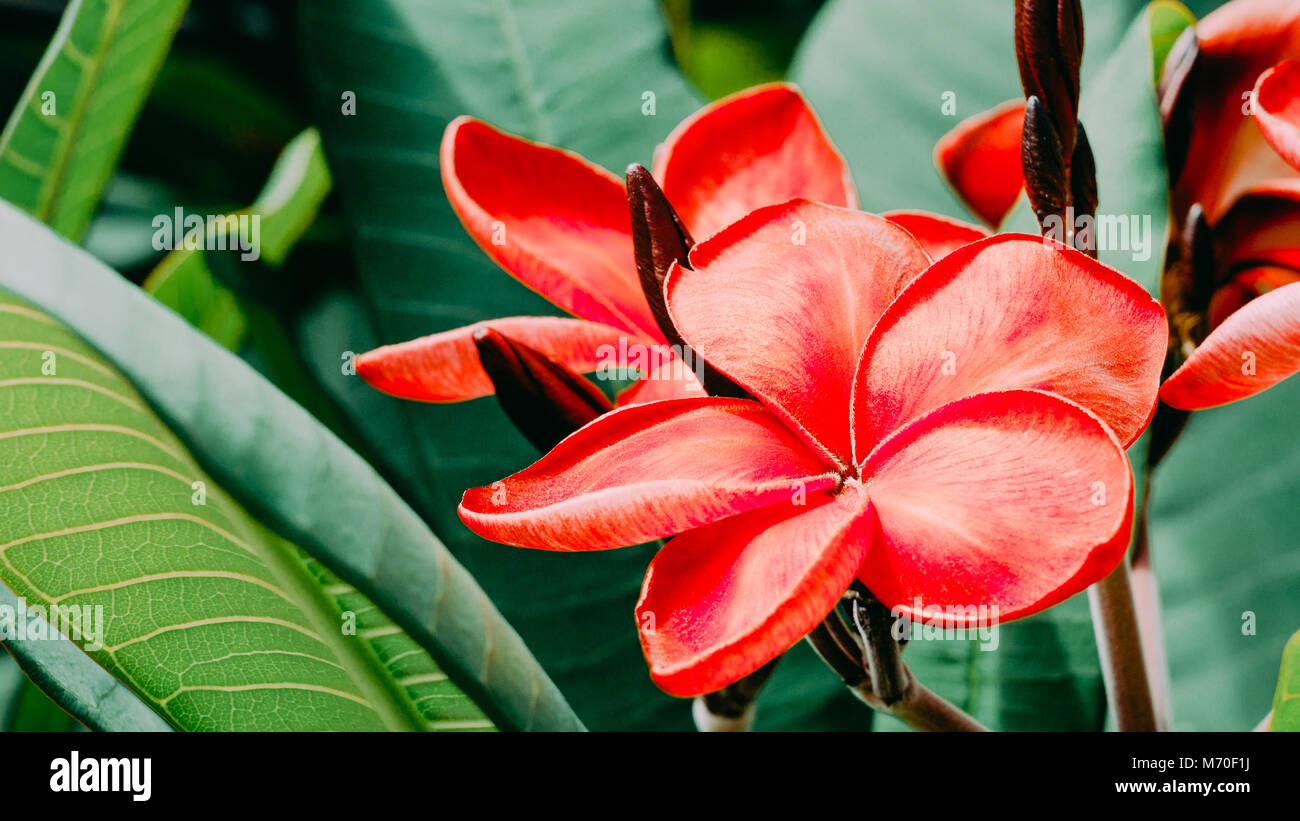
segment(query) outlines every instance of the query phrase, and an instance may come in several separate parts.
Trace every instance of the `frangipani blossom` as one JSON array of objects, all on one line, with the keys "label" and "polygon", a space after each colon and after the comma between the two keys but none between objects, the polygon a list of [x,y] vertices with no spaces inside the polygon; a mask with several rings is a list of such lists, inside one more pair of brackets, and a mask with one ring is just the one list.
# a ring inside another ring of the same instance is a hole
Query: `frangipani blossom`
[{"label": "frangipani blossom", "polygon": [[[479,365],[472,337],[477,328],[489,326],[577,372],[592,372],[614,353],[667,350],[667,343],[644,295],[635,264],[627,193],[621,178],[573,153],[515,137],[471,117],[460,117],[447,127],[440,152],[442,179],[453,209],[478,245],[512,276],[575,317],[512,317],[495,319],[370,351],[356,358],[356,372],[375,388],[399,397],[434,402],[460,401],[493,393],[493,385]],[[653,173],[693,237],[703,238],[759,206],[802,197],[855,208],[857,200],[847,166],[798,90],[785,83],[752,88],[710,105],[683,121],[656,151]],[[703,394],[688,368],[640,380],[619,397],[619,403]]]},{"label": "frangipani blossom", "polygon": [[[1275,0],[1235,0],[1209,15],[1197,25],[1198,49],[1196,68],[1180,94],[1188,95],[1187,116],[1192,124],[1185,162],[1178,169],[1173,195],[1175,218],[1193,203],[1199,203],[1212,229],[1214,291],[1206,313],[1210,333],[1160,389],[1164,402],[1187,411],[1212,407],[1252,396],[1300,370],[1300,324],[1294,284],[1300,282],[1300,62],[1300,6]],[[1233,109],[1244,102],[1250,118]]]},{"label": "frangipani blossom", "polygon": [[[969,244],[933,263],[909,233],[874,215],[797,200],[758,209],[691,249],[690,268],[674,266],[664,287],[672,321],[686,342],[755,399],[702,398],[661,401],[616,409],[573,433],[537,463],[491,486],[468,490],[458,511],[468,527],[486,538],[518,546],[557,550],[599,550],[674,535],[650,565],[636,611],[653,679],[668,693],[686,696],[717,690],[779,655],[826,617],[855,576],[887,605],[909,613],[915,598],[938,606],[996,605],[1003,620],[1024,616],[1061,601],[1109,574],[1125,553],[1132,515],[1132,479],[1124,449],[1150,421],[1167,335],[1163,311],[1135,282],[1073,250],[1024,235],[997,236]],[[807,229],[804,244],[791,240],[795,222]]]}]

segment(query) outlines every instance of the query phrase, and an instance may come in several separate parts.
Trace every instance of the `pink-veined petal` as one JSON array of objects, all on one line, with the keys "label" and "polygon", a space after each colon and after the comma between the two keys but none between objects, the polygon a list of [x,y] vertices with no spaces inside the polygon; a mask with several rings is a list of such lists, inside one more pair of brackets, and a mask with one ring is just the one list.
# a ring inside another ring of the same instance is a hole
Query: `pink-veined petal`
[{"label": "pink-veined petal", "polygon": [[795,86],[782,83],[753,87],[711,104],[680,123],[655,153],[654,173],[671,203],[696,239],[707,237],[759,207],[798,197],[840,206],[857,207],[857,198],[847,165],[830,140],[814,112]]},{"label": "pink-veined petal", "polygon": [[929,257],[908,232],[881,217],[801,200],[758,209],[691,250],[691,269],[675,267],[665,284],[667,301],[674,323],[688,344],[704,359],[769,406],[815,447],[846,465],[849,457],[849,400],[857,357],[876,319],[905,284],[928,265]]},{"label": "pink-veined petal", "polygon": [[1187,410],[1197,410],[1222,405],[1251,396],[1300,371],[1300,281],[1270,291],[1249,302],[1226,319],[1199,345],[1188,359],[1162,386],[1160,396],[1168,405]]},{"label": "pink-veined petal", "polygon": [[717,690],[752,672],[786,650],[825,618],[853,579],[870,541],[872,519],[863,515],[867,496],[852,486],[837,495],[822,492],[808,497],[801,507],[782,502],[685,533],[669,541],[650,564],[637,607],[643,649],[655,683],[672,695],[689,696]]},{"label": "pink-veined petal", "polygon": [[357,356],[354,362],[356,373],[375,389],[401,398],[431,402],[452,402],[494,394],[493,384],[482,368],[473,339],[473,332],[481,327],[490,327],[521,342],[579,373],[594,371],[601,360],[601,352],[612,349],[617,352],[620,339],[628,337],[626,332],[598,323],[559,317],[510,317],[486,321],[401,343],[380,347]]},{"label": "pink-veined petal", "polygon": [[516,279],[576,316],[657,339],[662,336],[644,297],[635,267],[630,219],[624,185],[619,178],[574,153],[515,137],[473,118],[461,116],[448,125],[441,147],[441,171],[448,199],[466,229],[484,251]]},{"label": "pink-veined petal", "polygon": [[976,225],[941,215],[923,211],[892,211],[880,215],[908,231],[926,251],[932,260],[937,260],[960,247],[991,235],[987,230]]},{"label": "pink-veined petal", "polygon": [[1154,413],[1160,373],[1167,347],[1167,321],[1162,307],[1135,281],[1073,249],[1036,237],[1006,233],[968,245],[940,260],[915,280],[884,313],[865,346],[856,378],[854,399],[855,453],[859,459],[876,443],[907,422],[956,399],[978,393],[1023,388],[1053,391],[1085,406],[1112,427],[1125,446],[1137,438]]},{"label": "pink-veined petal", "polygon": [[466,526],[485,538],[512,545],[557,550],[605,549],[630,545],[673,534],[769,504],[832,487],[837,477],[758,402],[707,397],[626,406],[608,413],[572,434],[532,466],[491,486],[467,490],[458,511]]},{"label": "pink-veined petal", "polygon": [[1040,611],[1080,591],[1107,575],[1121,560],[1129,542],[1133,510],[1133,484],[1128,459],[1114,435],[1094,414],[1056,395],[1036,391],[1011,391],[976,395],[948,404],[907,425],[881,444],[867,459],[862,473],[879,526],[858,576],[885,605],[929,621],[928,607],[943,609],[942,623],[961,624],[976,620],[979,607],[996,608],[995,618],[1005,621]]}]

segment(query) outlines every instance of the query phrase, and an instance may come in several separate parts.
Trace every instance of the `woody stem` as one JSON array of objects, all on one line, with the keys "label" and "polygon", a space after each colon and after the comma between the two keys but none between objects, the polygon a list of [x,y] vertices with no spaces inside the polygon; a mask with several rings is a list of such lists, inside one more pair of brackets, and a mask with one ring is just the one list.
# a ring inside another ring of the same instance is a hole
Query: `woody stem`
[{"label": "woody stem", "polygon": [[1088,589],[1088,593],[1108,700],[1120,731],[1129,732],[1154,731],[1158,729],[1140,636],[1127,558],[1124,558],[1112,573]]},{"label": "woody stem", "polygon": [[1151,475],[1149,469],[1141,503],[1139,507],[1136,542],[1132,560],[1131,581],[1139,631],[1158,729],[1169,730],[1172,724],[1170,682],[1162,625],[1158,586],[1153,567],[1149,541],[1149,511]]}]

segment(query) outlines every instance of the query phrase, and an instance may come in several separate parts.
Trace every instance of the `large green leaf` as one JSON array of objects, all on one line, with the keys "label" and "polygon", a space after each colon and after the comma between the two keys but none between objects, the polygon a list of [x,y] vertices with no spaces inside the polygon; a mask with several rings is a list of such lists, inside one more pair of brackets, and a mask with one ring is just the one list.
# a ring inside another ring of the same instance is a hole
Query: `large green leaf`
[{"label": "large green leaf", "polygon": [[[650,683],[636,637],[633,608],[651,548],[571,554],[516,550],[482,541],[466,530],[454,514],[463,490],[510,474],[538,457],[489,399],[453,406],[422,405],[386,398],[339,370],[341,355],[487,318],[516,314],[554,314],[556,309],[497,269],[463,232],[443,193],[436,153],[444,126],[456,115],[471,113],[510,131],[577,151],[617,172],[631,162],[649,163],[653,147],[702,102],[670,63],[666,32],[654,0],[612,0],[566,5],[534,0],[477,4],[388,0],[366,6],[330,0],[300,4],[301,36],[326,151],[355,234],[360,281],[357,294],[336,291],[324,296],[302,329],[306,358],[381,454],[395,482],[501,607],[589,725],[599,729],[689,729],[689,706],[668,698]],[[759,722],[768,727],[793,726],[865,726],[869,715],[802,649],[766,689]],[[341,111],[345,93],[356,94],[355,117]],[[848,715],[829,716],[827,703],[848,705]],[[654,115],[642,114],[649,93],[654,95]]]},{"label": "large green leaf", "polygon": [[[124,685],[72,642],[65,640],[50,641],[53,629],[42,615],[25,612],[26,603],[0,582],[0,607],[13,616],[10,631],[16,630],[20,613],[28,624],[23,638],[12,632],[3,644],[20,664],[23,672],[0,670],[13,686],[11,700],[5,711],[5,729],[68,729],[55,724],[60,720],[50,710],[66,711],[63,717],[74,716],[88,728],[106,731],[166,731],[171,727]],[[9,656],[0,661],[9,662]]]},{"label": "large green leaf", "polygon": [[1268,731],[1293,732],[1300,732],[1300,632],[1296,632],[1290,639],[1283,650],[1280,670],[1273,702],[1272,716],[1268,725]]},{"label": "large green leaf", "polygon": [[[9,206],[0,204],[0,245],[12,251],[0,264],[0,285],[68,324],[95,349],[31,309],[15,307],[4,313],[15,345],[3,361],[13,374],[3,440],[15,453],[0,462],[16,474],[5,489],[22,494],[25,504],[0,497],[25,515],[6,517],[0,577],[30,600],[99,596],[107,608],[107,649],[94,657],[147,700],[153,698],[173,723],[303,722],[317,726],[380,726],[423,719],[403,686],[436,684],[437,667],[409,667],[370,641],[403,629],[500,725],[509,728],[579,728],[571,711],[519,640],[466,573],[364,461],[240,361],[102,265]],[[338,615],[360,594],[328,586],[300,552],[244,513],[241,504],[349,582],[396,623],[357,633],[361,642],[341,638]],[[212,651],[274,650],[275,661],[224,659],[186,670],[187,686],[226,687],[235,667],[260,685],[288,681],[322,686],[288,692],[263,688],[177,690],[181,670],[169,660]],[[237,712],[220,704],[273,704],[272,697],[288,704],[319,704],[319,710]],[[68,425],[66,447],[39,447],[53,429]],[[206,481],[207,505],[193,505],[194,481]],[[58,375],[42,374],[46,350],[55,353]],[[453,702],[451,722],[474,721]],[[212,709],[191,709],[205,699],[220,700]],[[185,649],[189,631],[206,639]],[[152,586],[169,590],[152,604]],[[64,495],[76,504],[50,505]]]},{"label": "large green leaf", "polygon": [[[0,578],[32,606],[69,608],[95,620],[93,630],[82,623],[83,648],[174,725],[190,729],[413,729],[445,717],[419,715],[398,678],[383,664],[368,640],[379,631],[399,632],[386,618],[376,625],[369,602],[355,602],[369,617],[350,634],[342,630],[353,610],[341,602],[357,592],[318,570],[311,572],[297,549],[261,528],[200,469],[125,380],[67,330],[24,305],[0,299],[0,383],[9,395],[0,429]],[[422,675],[443,676],[422,651]],[[466,708],[451,698],[447,707],[462,715]]]},{"label": "large green leaf", "polygon": [[72,0],[53,39],[0,137],[0,194],[73,240],[80,240],[144,100],[163,61],[188,0]]},{"label": "large green leaf", "polygon": [[1300,483],[1300,445],[1295,436],[1296,407],[1300,400],[1300,379],[1290,379],[1255,397],[1225,407],[1196,413],[1153,475],[1150,521],[1152,561],[1160,586],[1171,678],[1175,729],[1248,730],[1268,711],[1279,655],[1300,617],[1300,554],[1295,535],[1300,528],[1300,507],[1295,502]]}]

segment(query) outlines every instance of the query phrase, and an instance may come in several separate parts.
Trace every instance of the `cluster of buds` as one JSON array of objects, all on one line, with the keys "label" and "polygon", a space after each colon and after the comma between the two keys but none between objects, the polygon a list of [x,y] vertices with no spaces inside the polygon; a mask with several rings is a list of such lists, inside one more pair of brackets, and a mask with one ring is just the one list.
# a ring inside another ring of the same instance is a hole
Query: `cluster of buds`
[{"label": "cluster of buds", "polygon": [[[1080,0],[1017,0],[1015,11],[1015,43],[1020,76],[1026,99],[1022,143],[1022,160],[1027,196],[1041,226],[1053,215],[1062,221],[1069,244],[1074,244],[1076,218],[1095,215],[1097,200],[1096,174],[1092,152],[1078,114],[1081,59],[1084,41]],[[1096,250],[1080,248],[1094,256]]]}]

